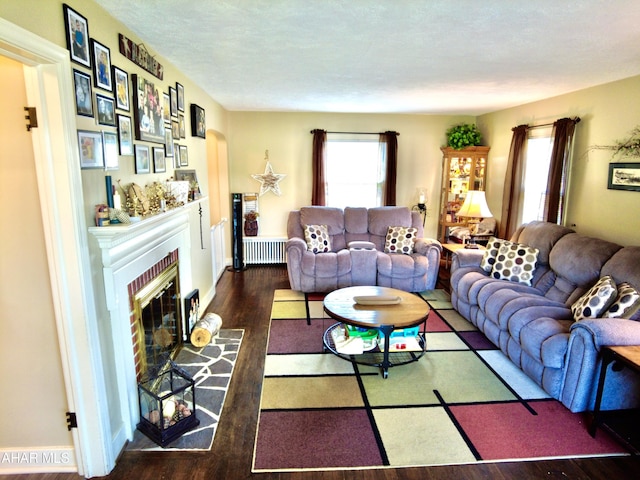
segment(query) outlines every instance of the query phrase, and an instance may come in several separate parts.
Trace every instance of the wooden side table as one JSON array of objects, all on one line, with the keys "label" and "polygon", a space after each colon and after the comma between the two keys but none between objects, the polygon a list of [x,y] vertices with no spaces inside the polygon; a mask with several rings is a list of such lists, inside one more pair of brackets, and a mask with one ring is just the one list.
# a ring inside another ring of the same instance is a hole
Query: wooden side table
[{"label": "wooden side table", "polygon": [[[596,431],[602,420],[601,403],[606,380],[607,367],[614,361],[620,362],[623,365],[640,374],[640,346],[606,346],[602,348],[602,361],[592,421],[589,430],[590,436],[595,436]],[[631,449],[636,450],[636,446],[628,445]]]}]

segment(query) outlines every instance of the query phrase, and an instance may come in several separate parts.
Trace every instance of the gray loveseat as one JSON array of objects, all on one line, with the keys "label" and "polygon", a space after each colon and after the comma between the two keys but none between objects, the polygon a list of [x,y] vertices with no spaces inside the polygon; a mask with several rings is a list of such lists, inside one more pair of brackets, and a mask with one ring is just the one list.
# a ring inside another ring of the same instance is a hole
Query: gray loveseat
[{"label": "gray loveseat", "polygon": [[[520,227],[509,240],[539,249],[536,266],[532,273],[531,286],[515,281],[495,278],[481,266],[483,252],[463,250],[454,255],[451,268],[451,298],[454,309],[476,326],[520,368],[549,394],[575,413],[593,409],[601,362],[600,348],[609,345],[640,345],[640,312],[629,318],[584,318],[575,321],[571,306],[604,276],[611,276],[616,285],[627,281],[635,290],[640,290],[640,247],[625,247],[599,239],[578,234],[569,228],[545,222],[533,222]],[[627,408],[640,405],[640,382],[636,374],[625,369],[608,371],[602,409]]]},{"label": "gray loveseat", "polygon": [[[375,285],[394,288],[411,292],[418,292],[434,288],[437,280],[442,246],[437,240],[423,238],[423,228],[420,216],[406,207],[348,208],[343,209],[320,206],[307,206],[289,213],[287,228],[288,238],[286,246],[288,275],[292,290],[307,292],[329,292],[339,288],[357,285]],[[415,227],[415,235],[411,253],[385,253],[385,243],[389,227]],[[316,253],[308,248],[304,230],[308,225],[326,225],[330,239],[328,252]]]}]

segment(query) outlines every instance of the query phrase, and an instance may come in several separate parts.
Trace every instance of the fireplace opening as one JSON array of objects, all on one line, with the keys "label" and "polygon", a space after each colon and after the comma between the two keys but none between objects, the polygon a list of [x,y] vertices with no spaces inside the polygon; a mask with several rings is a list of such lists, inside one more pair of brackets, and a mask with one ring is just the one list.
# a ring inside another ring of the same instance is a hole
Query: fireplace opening
[{"label": "fireplace opening", "polygon": [[167,367],[169,360],[175,358],[183,344],[182,323],[180,304],[180,295],[178,271],[178,263],[174,262],[155,277],[134,294],[134,351],[136,358],[136,369],[138,382],[148,376],[154,376],[159,374]]}]

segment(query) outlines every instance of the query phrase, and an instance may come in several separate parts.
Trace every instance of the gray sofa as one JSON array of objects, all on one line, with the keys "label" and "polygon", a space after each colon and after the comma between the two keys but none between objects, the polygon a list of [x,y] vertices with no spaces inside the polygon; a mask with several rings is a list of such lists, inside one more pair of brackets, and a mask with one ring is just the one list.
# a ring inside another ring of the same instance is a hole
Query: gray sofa
[{"label": "gray sofa", "polygon": [[[451,271],[451,298],[454,309],[476,326],[520,368],[551,396],[560,401],[573,412],[593,410],[601,362],[600,348],[609,345],[640,345],[640,312],[629,318],[588,318],[575,321],[571,306],[603,277],[610,276],[616,284],[627,281],[635,290],[640,290],[640,247],[623,247],[614,243],[578,234],[569,228],[545,222],[533,222],[519,227],[510,240],[539,250],[537,261],[529,286],[517,281],[493,278],[493,272],[480,267],[483,251],[463,250],[453,256]],[[632,371],[615,369],[608,371],[602,409],[628,408],[640,405],[640,381]]]},{"label": "gray sofa", "polygon": [[[375,285],[394,288],[411,292],[418,292],[434,288],[437,280],[442,246],[437,240],[423,238],[422,220],[417,212],[413,212],[406,207],[348,208],[343,209],[321,206],[308,206],[289,212],[287,228],[288,239],[286,246],[288,275],[292,290],[307,292],[329,292],[339,288],[357,285]],[[416,229],[412,252],[407,254],[401,253],[385,253],[385,242],[389,227],[412,227]],[[309,249],[303,228],[309,225],[326,225],[330,239],[330,252],[316,253]]]}]

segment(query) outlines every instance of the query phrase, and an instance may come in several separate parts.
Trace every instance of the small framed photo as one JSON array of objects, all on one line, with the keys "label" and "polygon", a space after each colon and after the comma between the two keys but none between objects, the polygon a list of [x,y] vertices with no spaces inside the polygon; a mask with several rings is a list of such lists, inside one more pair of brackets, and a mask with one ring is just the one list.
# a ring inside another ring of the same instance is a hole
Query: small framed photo
[{"label": "small framed photo", "polygon": [[93,107],[91,79],[90,75],[73,69],[75,91],[76,111],[77,115],[92,117],[94,116]]},{"label": "small framed photo", "polygon": [[96,93],[97,116],[98,124],[103,125],[112,126],[116,126],[114,99]]},{"label": "small framed photo", "polygon": [[162,173],[166,172],[166,165],[165,152],[163,147],[153,147],[154,172],[155,173]]},{"label": "small framed photo", "polygon": [[194,136],[202,138],[206,138],[206,127],[205,110],[195,104],[191,104],[191,124],[192,136]]},{"label": "small framed photo", "polygon": [[166,124],[171,122],[171,109],[170,96],[167,92],[163,92],[163,120]]},{"label": "small framed photo", "polygon": [[63,3],[63,13],[65,22],[65,26],[67,47],[70,53],[71,60],[75,62],[90,68],[91,64],[89,46],[89,35],[87,19],[67,5]]},{"label": "small framed photo", "polygon": [[116,133],[103,131],[102,133],[103,139],[104,159],[104,163],[105,169],[110,170],[115,170],[119,169],[118,152],[118,138]]},{"label": "small framed photo", "polygon": [[185,145],[180,145],[180,166],[188,166],[188,153],[187,146]]},{"label": "small framed photo", "polygon": [[179,123],[176,119],[171,122],[172,134],[174,139],[178,140],[181,138],[180,135],[180,128]]},{"label": "small framed photo", "polygon": [[184,302],[185,312],[188,317],[188,334],[189,336],[193,328],[199,319],[199,311],[200,307],[199,300],[199,289],[195,289],[186,296],[184,298]]},{"label": "small framed photo", "polygon": [[150,173],[150,151],[148,145],[135,144],[135,174],[141,174]]},{"label": "small framed photo", "polygon": [[82,130],[78,130],[78,139],[80,158],[80,165],[82,169],[103,168],[104,164],[102,137],[100,132]]},{"label": "small framed photo", "polygon": [[608,189],[635,191],[640,191],[640,163],[609,163]]},{"label": "small framed photo", "polygon": [[115,89],[116,107],[121,110],[131,111],[130,110],[128,73],[123,70],[113,65],[113,78]]},{"label": "small framed photo", "polygon": [[174,156],[174,168],[180,168],[180,145],[174,142],[174,146],[173,150]]},{"label": "small framed photo", "polygon": [[119,149],[120,155],[134,155],[133,142],[132,122],[129,116],[117,114],[117,124],[119,144]]},{"label": "small framed photo", "polygon": [[196,193],[200,193],[200,190],[196,170],[175,170],[175,177],[177,181],[189,181],[191,191],[195,191]]},{"label": "small framed photo", "polygon": [[174,146],[172,133],[172,129],[168,127],[165,127],[165,156],[173,158],[174,154]]},{"label": "small framed photo", "polygon": [[171,116],[177,118],[178,112],[178,110],[177,105],[178,107],[177,98],[177,92],[175,88],[171,87],[169,87],[170,104],[170,108]]},{"label": "small framed photo", "polygon": [[180,138],[186,138],[186,132],[185,119],[184,115],[180,114],[179,115],[178,117]]},{"label": "small framed photo", "polygon": [[177,110],[181,112],[184,112],[185,104],[184,92],[184,88],[180,83],[176,82],[177,100]]},{"label": "small framed photo", "polygon": [[96,87],[109,91],[113,91],[113,87],[111,67],[110,53],[110,49],[92,38],[91,41],[93,56],[94,81]]}]

